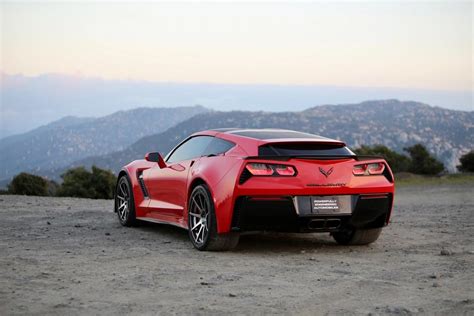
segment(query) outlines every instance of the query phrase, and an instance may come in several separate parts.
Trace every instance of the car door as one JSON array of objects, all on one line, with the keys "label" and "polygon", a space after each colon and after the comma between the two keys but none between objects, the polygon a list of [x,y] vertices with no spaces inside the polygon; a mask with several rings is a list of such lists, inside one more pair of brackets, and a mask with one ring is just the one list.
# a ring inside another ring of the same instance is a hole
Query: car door
[{"label": "car door", "polygon": [[143,172],[143,179],[148,191],[150,200],[148,208],[147,217],[166,220],[178,220],[182,217],[187,198],[187,188],[189,172],[193,167],[213,138],[212,136],[195,136],[186,140],[173,150],[166,158],[167,167],[163,168],[156,166]]}]

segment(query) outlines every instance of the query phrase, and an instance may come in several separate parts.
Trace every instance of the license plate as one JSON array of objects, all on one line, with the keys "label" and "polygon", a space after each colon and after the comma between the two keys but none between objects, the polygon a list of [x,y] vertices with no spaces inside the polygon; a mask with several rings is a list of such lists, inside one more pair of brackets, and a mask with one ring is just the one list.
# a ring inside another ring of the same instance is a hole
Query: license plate
[{"label": "license plate", "polygon": [[351,196],[347,195],[340,196],[311,196],[311,204],[312,214],[351,214],[352,209],[351,202]]}]

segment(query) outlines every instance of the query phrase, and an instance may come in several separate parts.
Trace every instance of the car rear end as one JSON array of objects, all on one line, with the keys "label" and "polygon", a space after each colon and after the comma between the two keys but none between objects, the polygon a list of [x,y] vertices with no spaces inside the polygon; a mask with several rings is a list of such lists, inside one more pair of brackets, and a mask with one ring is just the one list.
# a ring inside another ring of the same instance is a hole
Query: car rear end
[{"label": "car rear end", "polygon": [[380,228],[388,224],[392,208],[394,193],[394,181],[392,173],[384,158],[357,156],[341,142],[329,140],[320,141],[304,140],[274,140],[260,143],[257,155],[246,157],[236,183],[234,208],[231,227],[232,231],[246,231],[265,230],[295,232],[337,232],[347,230]]}]

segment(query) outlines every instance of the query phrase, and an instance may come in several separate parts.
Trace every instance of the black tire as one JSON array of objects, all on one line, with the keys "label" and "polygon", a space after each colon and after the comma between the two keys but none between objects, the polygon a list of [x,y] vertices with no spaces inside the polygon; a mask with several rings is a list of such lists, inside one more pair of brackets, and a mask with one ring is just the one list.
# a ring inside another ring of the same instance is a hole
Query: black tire
[{"label": "black tire", "polygon": [[333,237],[338,244],[345,245],[367,245],[376,241],[379,237],[382,231],[382,228],[376,228],[372,229],[355,229],[338,232],[332,234]]},{"label": "black tire", "polygon": [[135,226],[137,223],[135,209],[133,192],[131,182],[127,175],[123,175],[118,179],[115,191],[115,211],[117,214],[120,224],[127,227]]},{"label": "black tire", "polygon": [[225,251],[233,249],[237,246],[239,239],[239,234],[237,233],[217,234],[217,224],[214,205],[212,197],[208,187],[204,184],[195,187],[190,195],[188,203],[188,228],[189,236],[194,247],[199,250],[204,251]]}]

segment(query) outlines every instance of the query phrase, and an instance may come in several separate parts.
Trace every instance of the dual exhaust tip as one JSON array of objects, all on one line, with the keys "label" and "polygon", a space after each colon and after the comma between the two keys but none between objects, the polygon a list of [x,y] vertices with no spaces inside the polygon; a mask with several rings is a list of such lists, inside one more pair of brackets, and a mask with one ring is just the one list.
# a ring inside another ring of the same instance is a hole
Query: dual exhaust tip
[{"label": "dual exhaust tip", "polygon": [[335,229],[339,228],[341,224],[341,220],[339,219],[313,219],[308,222],[308,228],[312,230],[322,230]]}]

